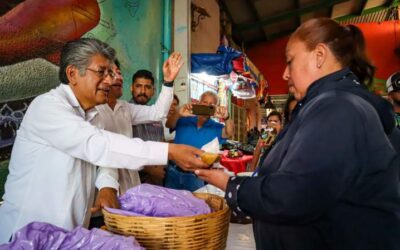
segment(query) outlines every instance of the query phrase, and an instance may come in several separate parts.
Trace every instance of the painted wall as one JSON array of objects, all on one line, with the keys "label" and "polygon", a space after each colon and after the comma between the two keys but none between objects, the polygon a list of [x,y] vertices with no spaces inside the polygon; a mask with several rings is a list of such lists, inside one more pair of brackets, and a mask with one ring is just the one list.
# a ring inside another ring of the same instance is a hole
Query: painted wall
[{"label": "painted wall", "polygon": [[57,70],[55,66],[59,59],[59,50],[66,41],[79,38],[85,33],[97,25],[100,19],[100,11],[96,0],[87,0],[78,2],[71,0],[42,0],[40,1],[28,0],[21,3],[0,17],[0,68],[1,72],[0,77],[0,101],[20,99],[34,96],[39,94],[46,90],[55,86],[54,80],[56,80]]},{"label": "painted wall", "polygon": [[95,37],[110,44],[117,52],[117,57],[119,58],[124,79],[124,94],[122,98],[127,100],[131,98],[130,87],[133,73],[140,69],[146,69],[151,71],[155,77],[155,82],[160,82],[161,75],[162,71],[160,66],[162,58],[161,50],[162,32],[162,19],[163,15],[162,0],[117,0],[102,0],[100,6],[101,14],[101,20],[98,26],[84,36]]},{"label": "painted wall", "polygon": [[[196,29],[191,31],[191,53],[215,53],[220,43],[220,19],[219,6],[216,0],[194,0],[191,2],[198,6],[205,9],[210,16],[200,20],[198,26],[194,27]],[[192,21],[198,22],[197,15],[199,14],[195,13]]]},{"label": "painted wall", "polygon": [[[384,94],[384,83],[390,74],[396,71],[400,70],[400,58],[396,57],[394,53],[395,46],[400,47],[400,21],[386,21],[388,22],[376,23],[355,24],[363,31],[366,41],[367,49],[367,53],[377,69],[375,75],[374,90],[380,94]],[[288,90],[286,81],[281,78],[285,67],[285,47],[288,39],[287,37],[274,41],[260,44],[248,50],[247,55],[260,70],[267,80],[270,86],[269,93],[272,95],[287,94]]]},{"label": "painted wall", "polygon": [[19,125],[30,102],[36,96],[58,86],[58,64],[60,48],[68,41],[82,37],[94,37],[106,42],[116,49],[117,55],[120,60],[124,81],[124,92],[123,99],[131,99],[130,88],[132,74],[139,69],[147,69],[153,72],[158,83],[161,77],[161,53],[163,6],[163,0],[66,0],[26,0],[0,17],[0,144],[0,162],[9,157],[10,150]]},{"label": "painted wall", "polygon": [[[59,54],[59,50],[65,42],[82,37],[95,37],[108,43],[115,48],[122,65],[125,83],[129,86],[133,72],[142,68],[151,70],[158,80],[160,75],[162,26],[162,0],[156,0],[149,1],[143,0],[122,0],[118,1],[104,0],[99,1],[93,0],[27,0],[0,17],[0,34],[1,38],[0,43],[0,102],[35,96],[48,90],[58,84],[57,75]],[[125,99],[130,98],[128,87],[123,94]]]},{"label": "painted wall", "polygon": [[190,61],[190,15],[191,0],[174,0],[173,3],[173,46],[174,50],[180,52],[185,63],[184,63],[175,80],[174,87],[174,92],[178,97],[180,101],[180,104],[186,104],[189,100],[189,94],[190,87],[189,83]]}]

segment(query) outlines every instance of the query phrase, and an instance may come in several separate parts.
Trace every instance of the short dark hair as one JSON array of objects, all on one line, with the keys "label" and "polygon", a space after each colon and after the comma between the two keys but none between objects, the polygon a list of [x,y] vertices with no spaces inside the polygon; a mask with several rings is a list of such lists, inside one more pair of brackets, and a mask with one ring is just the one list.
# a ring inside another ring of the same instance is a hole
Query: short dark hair
[{"label": "short dark hair", "polygon": [[134,74],[132,78],[132,84],[134,83],[137,78],[142,78],[151,80],[152,85],[154,85],[154,78],[151,72],[147,70],[143,69],[139,70],[135,73]]},{"label": "short dark hair", "polygon": [[97,39],[91,38],[82,38],[67,42],[63,47],[61,51],[60,62],[59,76],[59,80],[64,84],[68,84],[68,79],[66,73],[66,68],[70,65],[77,67],[81,76],[84,75],[86,68],[90,63],[92,56],[99,54],[105,57],[111,62],[113,62],[115,57],[115,51],[112,47],[105,43]]},{"label": "short dark hair", "polygon": [[176,100],[178,105],[179,105],[180,101],[177,95],[175,94],[174,93],[173,99]]},{"label": "short dark hair", "polygon": [[268,113],[267,120],[272,116],[277,116],[280,122],[282,123],[282,117],[281,113],[275,110],[273,112],[272,110],[269,114]]},{"label": "short dark hair", "polygon": [[116,68],[120,69],[120,63],[118,59],[116,58],[114,61],[114,64],[118,67]]}]

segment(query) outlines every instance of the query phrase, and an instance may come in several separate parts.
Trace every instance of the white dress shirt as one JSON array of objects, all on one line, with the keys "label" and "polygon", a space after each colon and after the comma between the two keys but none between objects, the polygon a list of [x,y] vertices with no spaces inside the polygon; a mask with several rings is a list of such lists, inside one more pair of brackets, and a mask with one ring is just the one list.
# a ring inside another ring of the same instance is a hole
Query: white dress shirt
[{"label": "white dress shirt", "polygon": [[[104,128],[105,130],[125,135],[130,138],[132,137],[132,125],[145,124],[151,122],[161,121],[166,118],[169,110],[170,102],[170,96],[172,88],[163,86],[160,94],[155,104],[151,106],[139,105],[120,100],[118,99],[113,111],[108,104],[98,105],[96,107],[98,114],[92,121],[91,123],[97,126]],[[98,175],[96,181],[96,186],[99,190],[104,187],[111,187],[119,191],[120,194],[124,194],[126,190],[140,184],[140,178],[137,170],[128,169],[127,167],[118,169],[103,167],[98,168]]]},{"label": "white dress shirt", "polygon": [[[95,116],[95,112],[85,112],[80,106],[70,87],[62,84],[59,87],[34,99],[30,105],[19,128],[13,148],[9,166],[9,173],[5,186],[4,202],[0,209],[0,244],[8,241],[12,233],[32,221],[43,221],[70,230],[79,225],[87,226],[90,216],[90,208],[93,203],[96,171],[95,165],[113,167],[124,167],[132,169],[137,169],[144,165],[166,165],[168,156],[168,144],[159,142],[145,142],[137,138],[132,139],[97,128],[88,122]],[[165,90],[169,93],[170,99],[162,109],[168,109],[172,99],[172,88]],[[143,112],[132,113],[132,119],[142,120]]]}]

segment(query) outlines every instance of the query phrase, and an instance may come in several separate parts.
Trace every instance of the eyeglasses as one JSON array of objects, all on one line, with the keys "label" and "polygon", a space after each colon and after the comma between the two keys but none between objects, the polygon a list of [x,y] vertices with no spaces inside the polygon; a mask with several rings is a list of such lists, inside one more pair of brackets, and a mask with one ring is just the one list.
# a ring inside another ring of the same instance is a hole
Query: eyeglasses
[{"label": "eyeglasses", "polygon": [[116,75],[114,71],[110,69],[105,69],[95,70],[90,68],[86,68],[86,70],[89,70],[95,73],[98,77],[103,79],[107,77],[108,74],[111,78],[115,78]]}]

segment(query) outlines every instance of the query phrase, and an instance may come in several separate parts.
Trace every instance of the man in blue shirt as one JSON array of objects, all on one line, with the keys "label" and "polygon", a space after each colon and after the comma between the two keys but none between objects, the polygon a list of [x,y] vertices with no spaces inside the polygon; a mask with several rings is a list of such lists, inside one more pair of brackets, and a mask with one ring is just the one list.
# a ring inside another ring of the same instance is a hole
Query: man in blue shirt
[{"label": "man in blue shirt", "polygon": [[[182,106],[175,116],[169,118],[165,126],[176,130],[176,133],[174,143],[190,145],[199,148],[216,138],[217,138],[220,143],[226,142],[226,138],[232,137],[234,130],[233,120],[229,119],[229,114],[226,107],[218,106],[218,96],[213,91],[206,91],[201,95],[199,105],[216,106],[216,111],[213,117],[224,120],[225,125],[209,118],[210,116],[201,115],[197,116],[192,113],[192,104],[186,104]],[[165,182],[165,186],[170,188],[194,191],[204,186],[204,182],[198,178],[193,173],[184,171],[171,162],[168,167]]]}]

